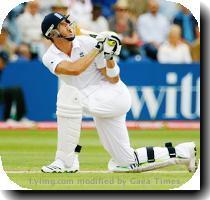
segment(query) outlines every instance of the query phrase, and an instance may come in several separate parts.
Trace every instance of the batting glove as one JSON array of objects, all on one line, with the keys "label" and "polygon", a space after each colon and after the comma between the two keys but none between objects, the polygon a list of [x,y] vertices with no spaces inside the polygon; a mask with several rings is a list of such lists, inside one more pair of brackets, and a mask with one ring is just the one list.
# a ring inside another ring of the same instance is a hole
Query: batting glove
[{"label": "batting glove", "polygon": [[98,41],[95,47],[95,48],[99,50],[100,54],[104,49],[104,43],[106,39],[106,36],[104,35],[99,35],[101,34],[97,35],[96,40]]},{"label": "batting glove", "polygon": [[113,59],[114,54],[115,55],[119,55],[121,50],[122,44],[121,46],[121,42],[117,34],[113,32],[105,32],[106,34],[106,40],[104,44],[104,56],[106,60],[109,60]]}]

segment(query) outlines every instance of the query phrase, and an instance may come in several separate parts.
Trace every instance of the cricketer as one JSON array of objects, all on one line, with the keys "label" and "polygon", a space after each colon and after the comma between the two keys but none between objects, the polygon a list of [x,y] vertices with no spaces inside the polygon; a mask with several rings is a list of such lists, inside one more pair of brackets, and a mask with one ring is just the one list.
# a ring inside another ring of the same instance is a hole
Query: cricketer
[{"label": "cricketer", "polygon": [[43,166],[41,170],[46,173],[61,172],[75,172],[80,170],[78,154],[82,148],[79,144],[82,116],[87,114],[93,117],[100,140],[105,149],[109,154],[111,158],[108,164],[108,170],[112,172],[139,172],[146,171],[177,164],[186,165],[187,170],[194,173],[196,169],[196,148],[194,142],[181,143],[174,147],[170,142],[166,143],[164,147],[142,147],[137,149],[133,149],[130,144],[126,122],[126,114],[129,110],[131,106],[131,98],[127,87],[120,79],[120,68],[113,58],[114,55],[119,55],[121,48],[121,43],[119,38],[116,33],[108,32],[100,34],[95,38],[85,35],[76,36],[74,22],[70,21],[68,17],[57,13],[50,13],[44,19],[41,26],[43,34],[48,40],[51,40],[52,44],[43,57],[43,62],[46,67],[63,82],[59,90],[57,97],[57,112],[58,136],[57,149],[54,161],[49,165]]}]

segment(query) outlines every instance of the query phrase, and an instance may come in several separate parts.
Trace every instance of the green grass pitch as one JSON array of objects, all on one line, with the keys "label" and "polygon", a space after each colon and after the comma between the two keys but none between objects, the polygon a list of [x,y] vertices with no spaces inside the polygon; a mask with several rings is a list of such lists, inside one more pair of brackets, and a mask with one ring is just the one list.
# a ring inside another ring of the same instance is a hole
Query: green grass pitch
[{"label": "green grass pitch", "polygon": [[[61,174],[44,174],[40,172],[40,169],[43,165],[50,164],[53,160],[56,148],[56,144],[57,140],[56,131],[27,130],[21,131],[13,130],[15,131],[0,131],[0,154],[2,157],[3,166],[10,179],[22,187],[38,190],[166,190],[176,188],[187,182],[193,175],[187,171],[185,166],[172,166],[154,171],[141,173],[105,173],[107,170],[107,164],[110,158],[103,148],[99,141],[96,131],[87,130],[83,130],[81,134],[81,139],[80,143],[83,147],[82,151],[80,154],[80,170],[84,172],[71,174],[67,173]],[[157,130],[151,131],[147,130],[129,131],[132,145],[135,148],[146,146],[163,146],[165,142],[171,141],[175,145],[182,142],[193,141],[196,143],[198,151],[198,159],[200,156],[200,135],[199,130],[195,131],[169,130]]]}]

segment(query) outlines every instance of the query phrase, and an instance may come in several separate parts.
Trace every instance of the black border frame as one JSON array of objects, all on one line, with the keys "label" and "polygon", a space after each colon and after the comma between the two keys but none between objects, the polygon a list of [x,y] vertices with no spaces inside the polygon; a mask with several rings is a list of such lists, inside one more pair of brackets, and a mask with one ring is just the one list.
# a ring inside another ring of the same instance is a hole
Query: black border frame
[{"label": "black border frame", "polygon": [[208,77],[210,74],[210,54],[210,43],[207,36],[210,36],[210,28],[209,24],[210,17],[210,13],[207,7],[201,2],[201,25],[202,29],[201,34],[201,46],[205,48],[201,48],[201,98],[201,116],[200,120],[201,124],[201,132],[200,136],[201,146],[201,161],[200,165],[201,185],[201,190],[195,191],[197,190],[151,190],[147,191],[143,190],[127,190],[129,191],[121,190],[112,191],[106,190],[92,190],[90,191],[86,190],[52,191],[44,190],[46,191],[33,190],[21,191],[3,191],[3,195],[9,199],[22,199],[20,200],[29,199],[49,199],[51,200],[60,198],[65,199],[65,198],[72,199],[106,199],[141,199],[139,198],[148,199],[176,199],[180,198],[193,200],[194,199],[209,199],[210,194],[209,185],[209,160],[208,153],[210,149],[208,144],[210,127],[208,122],[210,119],[210,109],[207,102],[210,102],[210,90],[209,92],[210,81]]}]

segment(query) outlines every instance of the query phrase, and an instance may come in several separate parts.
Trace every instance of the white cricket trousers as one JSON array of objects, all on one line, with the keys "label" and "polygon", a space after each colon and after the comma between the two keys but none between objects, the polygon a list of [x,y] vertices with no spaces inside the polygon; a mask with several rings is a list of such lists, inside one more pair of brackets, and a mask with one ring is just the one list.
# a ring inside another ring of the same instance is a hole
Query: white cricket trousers
[{"label": "white cricket trousers", "polygon": [[[134,149],[130,146],[129,138],[125,120],[126,114],[129,110],[131,106],[131,98],[128,89],[123,82],[120,81],[116,84],[112,84],[108,82],[102,81],[100,85],[87,87],[87,88],[81,91],[76,90],[69,86],[64,86],[59,90],[57,104],[58,128],[58,139],[56,155],[56,160],[58,159],[63,161],[67,167],[71,167],[75,157],[74,151],[79,141],[82,115],[83,113],[87,113],[93,117],[95,122],[97,131],[101,142],[106,150],[111,156],[114,163],[120,166],[127,166],[136,163],[136,158],[134,153]],[[154,147],[154,158],[157,160],[165,160],[170,158],[167,147]],[[148,157],[146,147],[136,149],[140,163],[144,163],[148,161]],[[179,144],[176,148],[176,152],[179,157],[189,158],[189,151],[185,151]]]},{"label": "white cricket trousers", "polygon": [[91,94],[87,96],[83,96],[82,102],[83,106],[83,111],[93,116],[99,137],[102,144],[106,150],[111,156],[114,161],[118,164],[122,166],[126,166],[130,164],[135,163],[134,149],[130,146],[130,142],[128,132],[126,125],[126,113],[130,110],[131,104],[131,99],[130,94],[126,85],[121,81],[116,84],[112,84],[108,82],[102,82],[99,87]]}]

